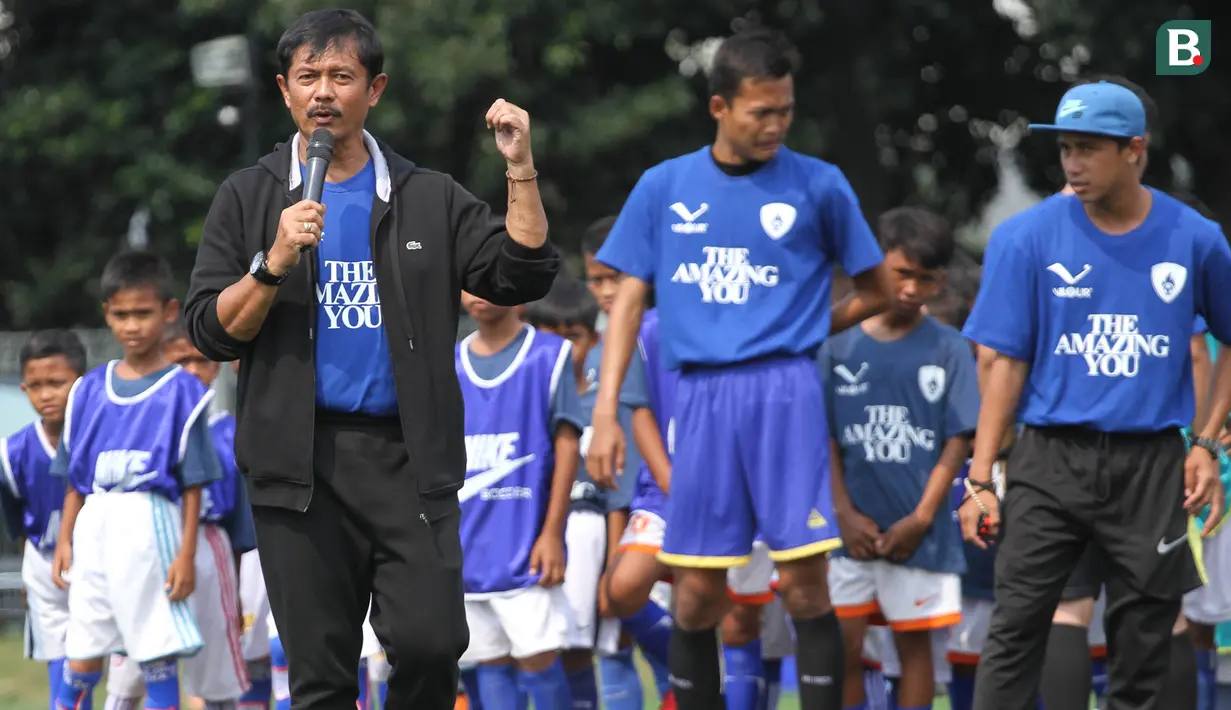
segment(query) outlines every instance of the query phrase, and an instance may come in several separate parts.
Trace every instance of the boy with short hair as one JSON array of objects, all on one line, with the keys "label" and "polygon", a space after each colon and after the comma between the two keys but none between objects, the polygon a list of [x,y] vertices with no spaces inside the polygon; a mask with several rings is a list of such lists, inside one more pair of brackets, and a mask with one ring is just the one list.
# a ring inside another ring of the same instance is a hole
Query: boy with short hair
[{"label": "boy with short hair", "polygon": [[204,642],[188,597],[193,592],[203,487],[222,477],[221,465],[209,430],[207,408],[214,395],[180,367],[167,364],[162,351],[163,330],[178,316],[178,303],[171,293],[171,272],[165,261],[149,253],[133,252],[113,256],[104,269],[101,281],[104,318],[123,349],[123,357],[93,370],[74,383],[68,399],[64,431],[50,472],[68,481],[52,573],[55,584],[68,590],[70,617],[66,639],[68,667],[57,704],[66,709],[75,708],[100,680],[104,659],[120,650],[140,665],[147,690],[146,708],[178,708],[180,696],[176,659],[199,652]]},{"label": "boy with short hair", "polygon": [[[50,475],[49,470],[63,430],[69,390],[86,369],[86,351],[77,336],[68,330],[46,330],[32,334],[20,350],[19,359],[22,376],[21,388],[39,416],[39,420],[0,440],[0,515],[11,538],[17,541],[24,539],[22,578],[26,608],[26,657],[47,663],[50,692],[50,706],[53,710],[64,673],[65,639],[69,611],[67,594],[51,583],[51,572],[53,555],[59,530],[64,494],[64,482]],[[88,696],[85,700],[87,710],[92,699]]]},{"label": "boy with short hair", "polygon": [[569,645],[569,604],[562,588],[566,562],[564,539],[574,478],[579,464],[579,441],[584,425],[572,380],[571,345],[561,337],[539,331],[521,322],[518,309],[498,306],[464,292],[461,303],[479,328],[456,347],[456,368],[464,399],[468,472],[460,492],[463,569],[470,643],[460,661],[464,665],[477,664],[477,694],[485,710],[516,709],[521,690],[542,710],[568,710],[572,703],[569,682],[558,654]]},{"label": "boy with short hair", "polygon": [[[241,640],[242,616],[237,575],[240,557],[255,548],[255,536],[246,488],[234,460],[235,418],[227,411],[214,411],[208,419],[211,436],[223,469],[223,477],[202,488],[201,519],[202,544],[197,547],[195,570],[196,588],[191,604],[201,629],[205,648],[183,662],[184,690],[190,697],[203,698],[206,708],[268,707],[271,693],[268,665],[256,668],[258,681],[250,680]],[[220,364],[209,360],[190,342],[184,323],[178,320],[164,331],[162,345],[165,361],[183,368],[209,389],[220,372]],[[106,710],[133,710],[143,692],[140,670],[134,662],[117,655],[108,674]]]},{"label": "boy with short hair", "polygon": [[844,547],[834,553],[829,573],[831,595],[842,624],[846,647],[845,708],[860,708],[865,702],[859,658],[870,616],[879,613],[890,623],[902,673],[897,706],[903,709],[930,708],[935,690],[931,630],[953,626],[960,618],[960,575],[965,568],[961,545],[948,507],[953,480],[967,457],[979,405],[976,370],[969,344],[954,330],[921,313],[922,306],[940,292],[956,244],[945,221],[921,208],[898,208],[883,214],[879,222],[879,242],[896,289],[890,310],[824,342],[820,357],[831,430],[833,497]]}]

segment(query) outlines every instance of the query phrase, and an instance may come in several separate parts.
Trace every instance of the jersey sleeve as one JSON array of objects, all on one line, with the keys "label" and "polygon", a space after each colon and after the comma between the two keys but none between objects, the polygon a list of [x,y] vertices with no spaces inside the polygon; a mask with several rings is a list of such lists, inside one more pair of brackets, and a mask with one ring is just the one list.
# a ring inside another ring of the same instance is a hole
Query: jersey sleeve
[{"label": "jersey sleeve", "polygon": [[199,416],[192,423],[189,432],[184,457],[178,466],[179,482],[182,487],[187,488],[205,485],[220,480],[223,476],[222,466],[212,439],[208,423],[208,417]]},{"label": "jersey sleeve", "polygon": [[223,522],[223,526],[227,533],[234,551],[238,553],[243,553],[257,548],[254,525],[248,496],[246,482],[239,477],[235,482],[235,504],[231,513]]},{"label": "jersey sleeve", "polygon": [[551,427],[553,432],[557,431],[561,424],[568,424],[576,428],[578,432],[582,432],[589,423],[583,409],[573,378],[569,376],[572,372],[565,372],[556,385],[550,405]]},{"label": "jersey sleeve", "polygon": [[824,237],[830,241],[827,245],[829,253],[842,267],[845,272],[853,277],[879,265],[883,260],[883,255],[875,237],[862,213],[858,199],[846,178],[837,168],[833,168],[831,177],[822,189],[819,206],[819,219]]},{"label": "jersey sleeve", "polygon": [[951,340],[947,349],[947,360],[946,369],[949,373],[950,381],[946,397],[947,403],[944,426],[945,438],[973,435],[977,425],[980,406],[976,359],[972,355],[965,341],[956,336]]},{"label": "jersey sleeve", "polygon": [[1220,343],[1226,344],[1231,343],[1231,299],[1227,298],[1225,291],[1226,285],[1231,282],[1231,250],[1221,229],[1212,223],[1207,223],[1211,233],[1200,242],[1203,253],[1198,254],[1196,263],[1200,265],[1201,273],[1200,287],[1195,295],[1197,312],[1208,323],[1208,329]]},{"label": "jersey sleeve", "polygon": [[649,396],[644,360],[635,354],[630,359],[625,378],[622,384],[619,399],[621,403],[634,409],[649,408],[651,404]]},{"label": "jersey sleeve", "polygon": [[55,454],[49,470],[49,474],[61,478],[68,479],[69,475],[70,462],[70,456],[66,444],[66,440],[62,437],[57,446]]},{"label": "jersey sleeve", "polygon": [[653,207],[658,197],[660,166],[644,173],[629,195],[606,239],[596,255],[596,259],[612,268],[646,282],[652,282],[657,253],[655,235],[653,227]]},{"label": "jersey sleeve", "polygon": [[966,337],[981,345],[1018,360],[1032,361],[1037,327],[1037,310],[1034,290],[1035,276],[1022,244],[1022,233],[1003,224],[991,236],[985,254],[980,289],[963,331]]}]

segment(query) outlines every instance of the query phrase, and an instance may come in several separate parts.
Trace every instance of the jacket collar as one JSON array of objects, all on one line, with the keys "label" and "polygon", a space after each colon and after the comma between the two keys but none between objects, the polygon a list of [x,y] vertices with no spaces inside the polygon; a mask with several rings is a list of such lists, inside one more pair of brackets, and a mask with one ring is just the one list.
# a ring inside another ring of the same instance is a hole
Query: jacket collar
[{"label": "jacket collar", "polygon": [[[372,158],[376,175],[376,196],[383,202],[391,201],[392,183],[388,162],[376,139],[364,129],[363,136],[365,145]],[[300,165],[298,158],[298,150],[302,136],[297,131],[291,139],[289,157],[288,189],[293,192],[300,187],[302,180]]]}]

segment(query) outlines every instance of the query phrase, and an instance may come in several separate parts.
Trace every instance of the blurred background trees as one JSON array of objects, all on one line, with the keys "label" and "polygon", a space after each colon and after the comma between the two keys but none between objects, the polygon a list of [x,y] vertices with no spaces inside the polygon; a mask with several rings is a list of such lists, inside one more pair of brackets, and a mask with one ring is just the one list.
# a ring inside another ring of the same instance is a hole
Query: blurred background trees
[{"label": "blurred background trees", "polygon": [[[1118,72],[1143,85],[1159,102],[1163,119],[1146,181],[1160,188],[1195,194],[1219,215],[1231,208],[1231,152],[1225,127],[1231,124],[1231,67],[1215,56],[1209,70],[1195,77],[1154,76],[1155,31],[1167,19],[1212,18],[1215,0],[1173,6],[1145,0],[782,0],[759,2],[733,0],[285,0],[0,0],[0,329],[100,324],[95,282],[105,258],[126,245],[145,246],[169,257],[185,286],[201,224],[217,184],[294,131],[276,87],[276,40],[287,23],[304,10],[348,6],[372,18],[384,40],[390,85],[368,128],[418,164],[451,173],[479,196],[503,204],[503,167],[481,119],[497,96],[519,103],[531,113],[537,165],[556,243],[572,252],[586,223],[617,210],[640,173],[654,163],[710,141],[714,127],[706,111],[704,67],[719,38],[749,21],[787,30],[804,55],[791,147],[836,162],[850,178],[869,218],[898,203],[925,204],[961,226],[965,244],[977,257],[990,224],[1063,184],[1052,140],[1022,135],[1027,120],[1049,120],[1063,91],[1078,74]],[[200,41],[245,34],[256,51],[256,89],[201,88],[194,82],[189,53]]]}]

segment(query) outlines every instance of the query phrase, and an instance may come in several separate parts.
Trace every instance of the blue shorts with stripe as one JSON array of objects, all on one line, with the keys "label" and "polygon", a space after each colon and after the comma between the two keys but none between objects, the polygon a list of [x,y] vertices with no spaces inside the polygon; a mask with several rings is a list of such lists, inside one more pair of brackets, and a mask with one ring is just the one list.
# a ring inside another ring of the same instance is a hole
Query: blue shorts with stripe
[{"label": "blue shorts with stripe", "polygon": [[802,356],[758,360],[726,367],[685,370],[679,380],[676,404],[676,434],[670,496],[666,499],[666,534],[659,560],[671,566],[720,568],[741,565],[748,561],[754,539],[763,539],[775,561],[790,561],[828,552],[841,546],[828,480],[829,448],[822,383],[815,361]]}]

